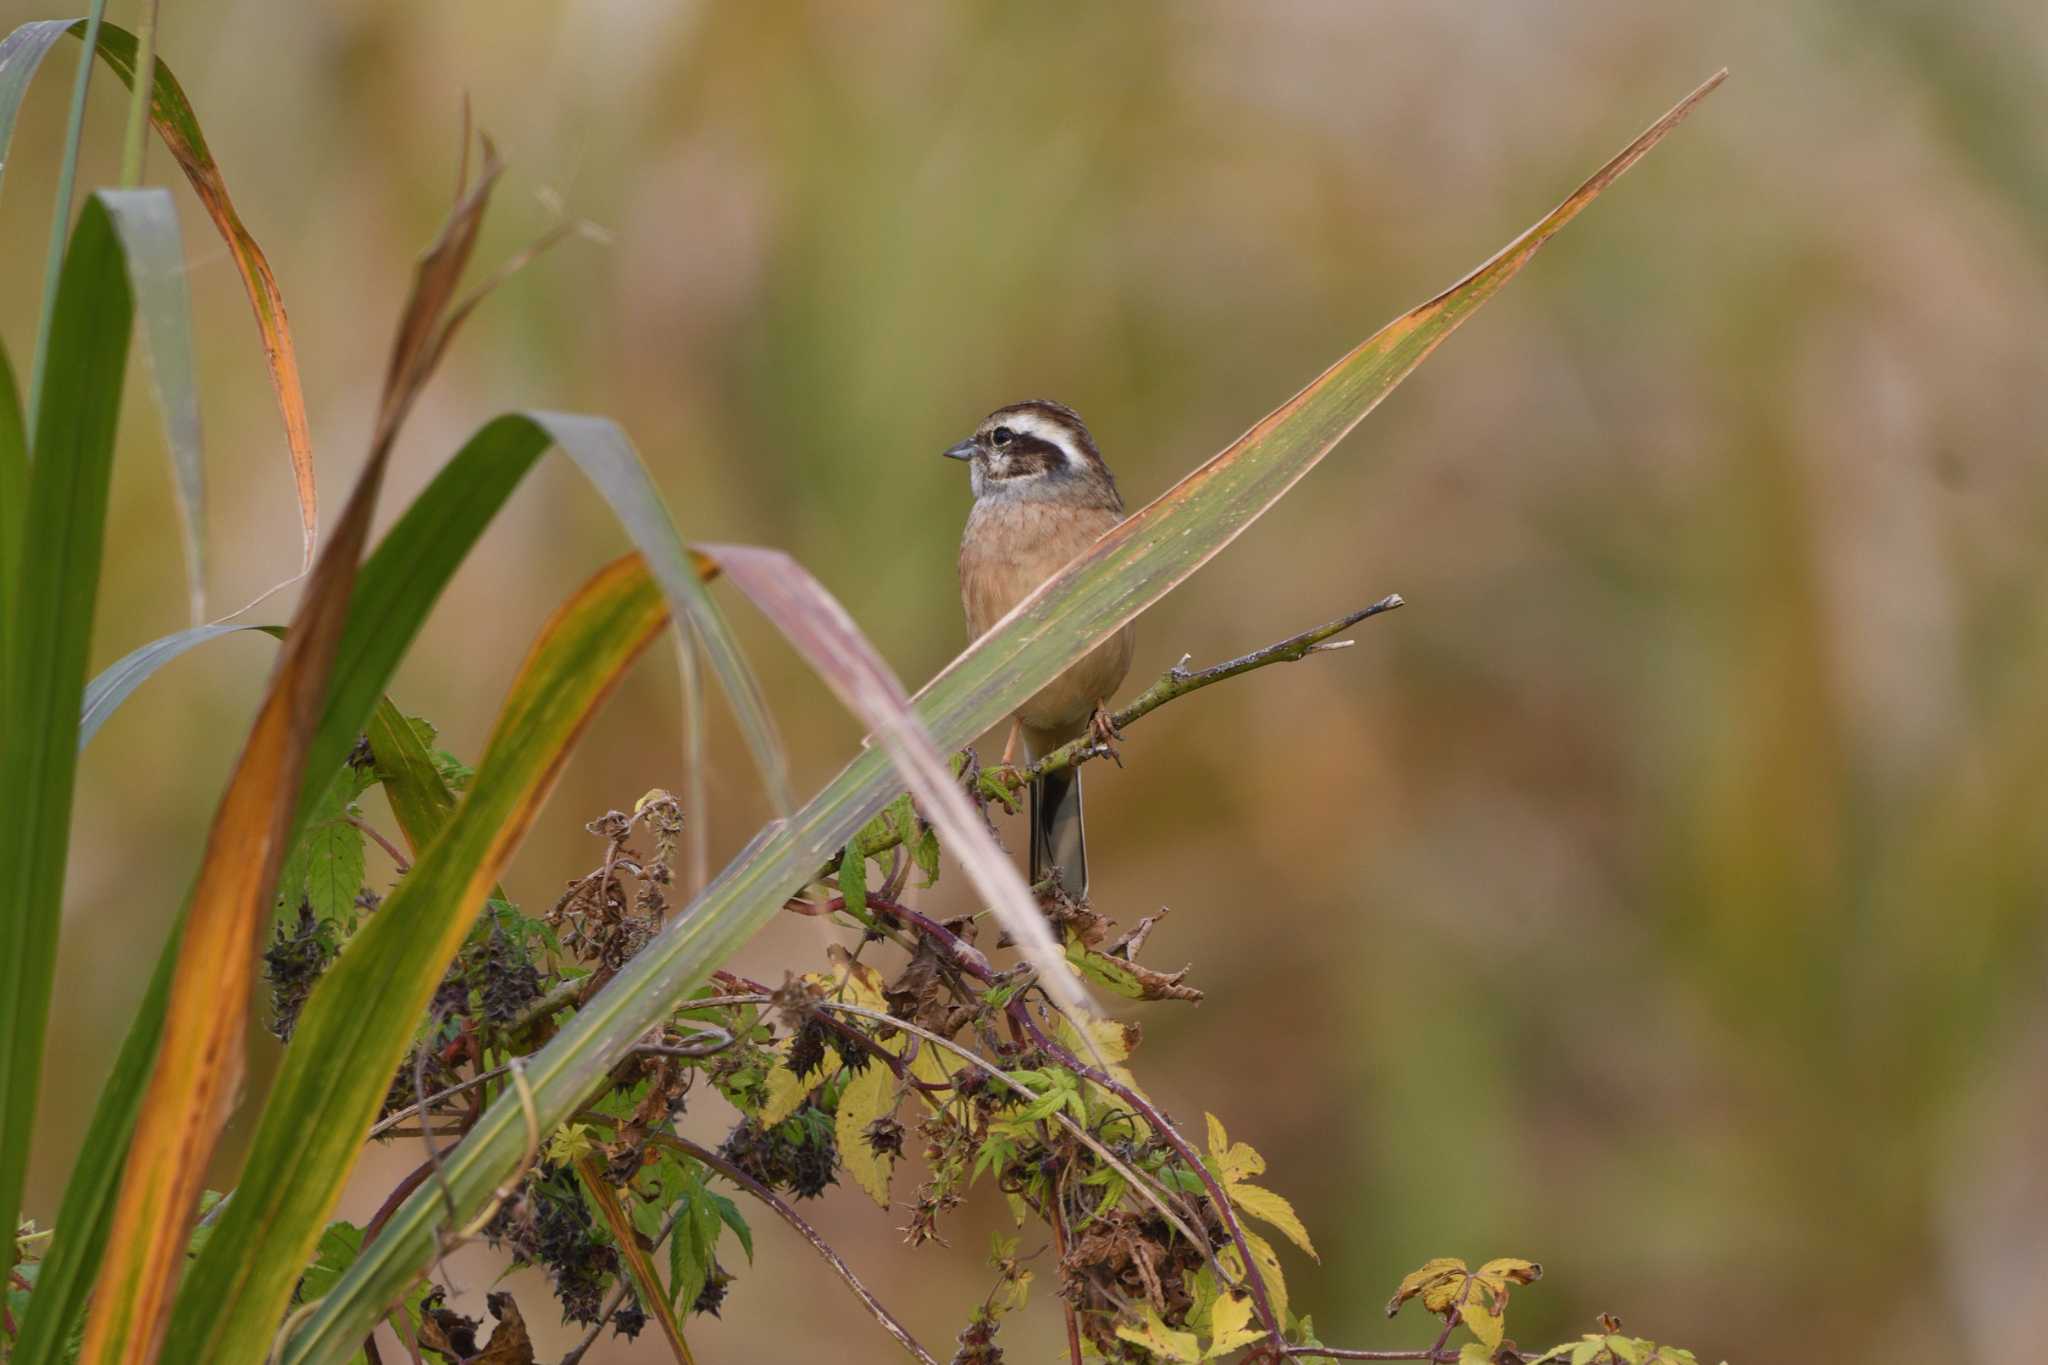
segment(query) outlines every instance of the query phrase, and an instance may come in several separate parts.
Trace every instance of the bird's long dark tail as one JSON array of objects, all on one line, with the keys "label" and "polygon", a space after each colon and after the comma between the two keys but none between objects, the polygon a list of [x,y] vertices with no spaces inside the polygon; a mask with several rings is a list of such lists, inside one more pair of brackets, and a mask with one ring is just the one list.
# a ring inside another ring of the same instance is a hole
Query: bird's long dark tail
[{"label": "bird's long dark tail", "polygon": [[1071,768],[1043,775],[1030,787],[1030,876],[1035,886],[1057,868],[1065,893],[1077,900],[1086,900],[1088,883],[1087,863],[1083,824],[1083,804],[1080,772]]}]

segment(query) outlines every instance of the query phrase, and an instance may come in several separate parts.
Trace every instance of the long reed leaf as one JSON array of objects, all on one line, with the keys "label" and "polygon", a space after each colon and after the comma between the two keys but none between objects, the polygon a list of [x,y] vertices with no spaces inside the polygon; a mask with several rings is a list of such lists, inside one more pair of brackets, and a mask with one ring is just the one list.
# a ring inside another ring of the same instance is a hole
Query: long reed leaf
[{"label": "long reed leaf", "polygon": [[452,818],[308,998],[257,1131],[235,1196],[188,1275],[167,1342],[167,1359],[194,1362],[262,1359],[298,1277],[339,1194],[423,1011],[502,867],[529,828],[592,712],[668,618],[666,602],[638,556],[610,565],[568,601],[543,630],[512,688],[469,787]]},{"label": "long reed leaf", "polygon": [[14,373],[4,343],[0,341],[0,624],[8,620],[14,579],[18,568],[24,531],[29,469],[29,460],[24,415]]},{"label": "long reed leaf", "polygon": [[[1718,74],[1676,106],[1544,218],[1458,284],[1381,329],[1221,453],[1103,539],[983,636],[914,699],[918,719],[941,747],[965,744],[1190,575],[1274,504],[1464,320],[1525,266],[1538,249],[1662,138],[1723,78]],[[466,1216],[481,1208],[521,1161],[532,1116],[548,1129],[564,1121],[634,1040],[670,1011],[709,971],[768,921],[824,860],[892,798],[897,786],[886,755],[869,749],[791,818],[764,831],[646,948],[533,1058],[526,1071],[533,1110],[499,1099],[443,1161],[441,1185],[407,1200],[287,1344],[280,1358],[293,1364],[344,1360],[385,1305],[429,1262],[447,1198]]]},{"label": "long reed leaf", "polygon": [[[302,530],[302,568],[310,568],[318,530],[318,502],[311,439],[294,345],[281,292],[266,257],[242,221],[189,102],[170,67],[159,57],[153,63],[149,102],[151,123],[206,209],[233,258],[254,311],[269,374],[284,423]],[[132,92],[139,58],[137,37],[118,25],[88,20],[36,20],[14,29],[0,44],[0,170],[4,170],[7,151],[21,100],[44,55],[67,33],[86,41],[90,27],[98,30],[92,49]],[[166,412],[166,433],[175,460],[191,459],[176,470],[182,497],[190,496],[182,511],[190,526],[203,526],[197,490],[197,434],[194,426],[190,444],[181,444]]]},{"label": "long reed leaf", "polygon": [[871,729],[944,843],[993,910],[1001,926],[1038,973],[1041,982],[1064,1008],[1082,1016],[1095,1011],[1029,887],[951,772],[946,756],[919,724],[903,686],[838,601],[802,567],[782,552],[748,546],[708,545],[702,549],[798,649],[842,702]]},{"label": "long reed leaf", "polygon": [[[129,196],[103,193],[87,200],[65,258],[54,312],[40,423],[28,472],[16,584],[0,627],[0,765],[9,789],[7,817],[0,820],[0,1229],[15,1228],[23,1186],[56,955],[77,757],[76,734],[102,557],[112,457],[132,312],[132,293],[113,204]],[[0,1250],[0,1268],[13,1263],[12,1236]]]},{"label": "long reed leaf", "polygon": [[[28,425],[31,430],[36,426],[42,378],[47,363],[65,245],[70,233],[77,166],[82,142],[85,113],[93,64],[88,56],[81,56],[76,68],[47,247],[43,293],[32,358],[28,406]],[[94,45],[102,25],[107,0],[92,0],[88,17],[81,21],[88,48]]]},{"label": "long reed leaf", "polygon": [[[358,735],[364,730],[388,680],[452,576],[531,467],[556,443],[612,502],[653,506],[650,478],[622,434],[595,419],[507,415],[483,426],[410,505],[363,566],[330,680],[327,712],[311,745],[296,820],[302,820]],[[128,1061],[144,1069],[162,1020],[165,992],[155,989],[138,1010],[116,1076],[106,1089],[67,1193],[55,1243],[38,1285],[30,1322],[75,1318],[106,1238],[104,1203],[93,1192],[119,1168],[133,1121],[137,1081]],[[279,628],[224,624],[180,631],[140,647],[104,670],[87,690],[81,714],[81,745],[150,675],[192,647],[246,629],[280,632]],[[710,567],[683,549],[671,526],[665,535],[648,529],[645,517],[626,523],[647,559],[668,556],[695,575]],[[678,619],[685,619],[689,604],[669,597]]]}]

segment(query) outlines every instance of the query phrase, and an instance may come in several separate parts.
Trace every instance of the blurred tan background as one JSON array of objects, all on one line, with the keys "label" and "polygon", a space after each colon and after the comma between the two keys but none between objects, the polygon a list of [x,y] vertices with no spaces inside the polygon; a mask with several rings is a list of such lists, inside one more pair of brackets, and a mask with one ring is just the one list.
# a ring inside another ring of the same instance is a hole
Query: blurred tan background
[{"label": "blurred tan background", "polygon": [[[1358,649],[1211,689],[1133,730],[1125,770],[1090,769],[1097,905],[1125,920],[1171,905],[1148,956],[1194,967],[1205,1005],[1146,1007],[1140,1076],[1183,1119],[1211,1106],[1265,1154],[1325,1253],[1289,1276],[1328,1341],[1389,1348],[1427,1341],[1427,1323],[1378,1314],[1399,1273],[1433,1254],[1534,1256],[1550,1274],[1515,1300],[1514,1336],[1547,1345],[1613,1309],[1636,1331],[1733,1360],[2022,1360],[2048,1332],[2048,1035],[2042,925],[2048,874],[2048,383],[2048,9],[2020,0],[1707,6],[1378,4],[848,5],[169,2],[163,43],[291,306],[331,517],[363,455],[384,349],[410,265],[449,197],[463,92],[511,164],[481,259],[498,259],[547,223],[549,193],[613,237],[562,246],[481,311],[409,430],[386,519],[477,424],[513,405],[600,411],[632,431],[688,534],[785,546],[835,590],[913,687],[962,646],[953,558],[968,491],[937,453],[1003,400],[1057,396],[1086,415],[1135,506],[1222,446],[1355,341],[1493,252],[1698,81],[1725,63],[1734,75],[1681,132],[1596,206],[1261,524],[1143,621],[1132,690],[1180,657],[1225,658],[1398,590],[1412,605],[1361,630]],[[211,646],[149,685],[87,752],[32,1213],[51,1214],[76,1138],[182,889],[272,648],[254,637]],[[473,757],[523,649],[552,605],[624,542],[573,469],[551,462],[531,478],[447,596],[393,689]],[[280,431],[237,277],[182,187],[204,390],[216,610],[237,606],[294,568],[299,548]],[[537,912],[598,852],[582,822],[680,776],[675,678],[655,650],[595,726],[508,883]],[[760,1213],[761,1264],[692,1335],[704,1360],[892,1359],[892,1348],[810,1251]],[[96,660],[183,624],[177,534],[153,412],[131,382]],[[809,1210],[941,1357],[983,1293],[992,1193],[954,1223],[955,1251],[904,1249],[893,1224],[847,1187]],[[26,358],[72,52],[65,46],[28,102],[0,207],[6,342]],[[842,763],[859,737],[797,660],[735,602],[808,791]],[[766,814],[729,726],[715,738],[710,839],[722,859]],[[112,179],[121,106],[103,72],[93,95],[89,181]],[[746,953],[757,974],[817,957],[818,928],[785,923]],[[1002,1337],[1017,1361],[1053,1358],[1059,1317],[1045,1295]],[[551,1344],[568,1340],[540,1292],[521,1295]],[[652,1337],[592,1359],[661,1360]],[[8,25],[53,11],[8,0]]]}]

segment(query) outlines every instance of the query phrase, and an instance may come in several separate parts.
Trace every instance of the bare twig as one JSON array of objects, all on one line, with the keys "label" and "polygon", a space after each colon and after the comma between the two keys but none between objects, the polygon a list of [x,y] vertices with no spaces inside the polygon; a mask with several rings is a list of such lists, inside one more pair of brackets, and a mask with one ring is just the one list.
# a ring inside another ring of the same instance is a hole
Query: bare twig
[{"label": "bare twig", "polygon": [[1458,1354],[1425,1348],[1385,1351],[1311,1346],[1287,1347],[1284,1353],[1287,1357],[1304,1358],[1330,1358],[1348,1360],[1368,1360],[1387,1361],[1408,1360],[1446,1362],[1456,1362]]},{"label": "bare twig", "polygon": [[[1326,652],[1349,647],[1353,641],[1324,642],[1359,622],[1402,606],[1406,601],[1398,594],[1390,594],[1361,610],[1224,663],[1190,673],[1185,657],[1110,719],[1112,728],[1118,732],[1168,702],[1227,679],[1274,664],[1299,661],[1316,652]],[[1076,766],[1083,761],[1111,755],[1112,749],[1089,733],[1056,749],[1027,768],[1007,774],[1005,781],[1014,790],[1041,776]]]},{"label": "bare twig", "polygon": [[[1110,719],[1112,728],[1119,732],[1168,702],[1224,680],[1274,664],[1298,661],[1313,654],[1350,647],[1351,641],[1331,641],[1331,637],[1367,619],[1406,605],[1400,594],[1390,594],[1365,608],[1233,660],[1192,672],[1187,669],[1185,657]],[[1038,777],[1113,753],[1090,733],[1068,743],[1024,769],[991,768],[988,773],[1014,792]],[[879,855],[901,844],[904,832],[893,829],[862,849],[869,856]],[[819,879],[831,878],[838,864],[832,863],[820,868]]]},{"label": "bare twig", "polygon": [[938,1365],[937,1361],[879,1301],[838,1254],[789,1204],[744,1171],[715,1152],[680,1136],[657,1134],[654,1139],[665,1145],[672,1145],[718,1172],[768,1206],[810,1243],[847,1284],[886,1331],[923,1365]]}]

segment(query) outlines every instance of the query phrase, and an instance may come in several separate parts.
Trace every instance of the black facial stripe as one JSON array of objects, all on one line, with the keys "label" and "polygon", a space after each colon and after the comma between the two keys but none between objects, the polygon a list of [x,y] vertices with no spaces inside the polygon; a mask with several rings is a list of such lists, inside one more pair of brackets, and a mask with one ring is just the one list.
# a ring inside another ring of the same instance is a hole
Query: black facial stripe
[{"label": "black facial stripe", "polygon": [[1027,432],[1018,432],[1004,449],[1013,459],[1021,456],[1042,457],[1055,466],[1066,463],[1066,454],[1057,443]]},{"label": "black facial stripe", "polygon": [[994,480],[1004,480],[1048,473],[1065,467],[1065,458],[1056,447],[1039,439],[1020,435],[1003,453],[1003,458],[989,463],[984,477]]}]

